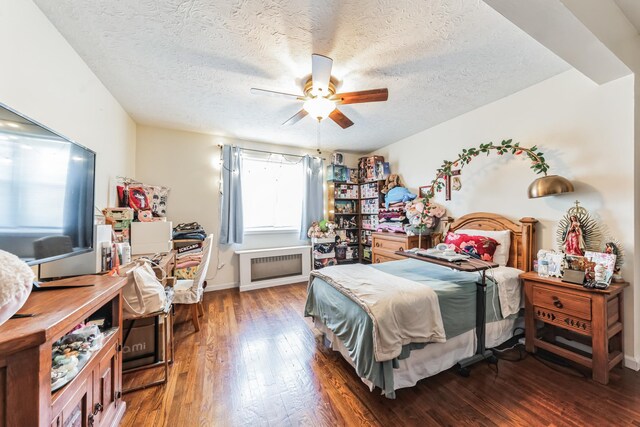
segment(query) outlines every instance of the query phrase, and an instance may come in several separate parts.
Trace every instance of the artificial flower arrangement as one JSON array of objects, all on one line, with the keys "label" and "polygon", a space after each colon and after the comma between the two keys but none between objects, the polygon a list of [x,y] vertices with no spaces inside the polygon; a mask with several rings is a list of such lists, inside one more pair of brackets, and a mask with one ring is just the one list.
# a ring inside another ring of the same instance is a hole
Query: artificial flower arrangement
[{"label": "artificial flower arrangement", "polygon": [[405,231],[406,231],[408,235],[413,235],[417,234],[421,235],[427,231],[435,229],[438,225],[442,217],[446,214],[446,210],[444,207],[429,201],[425,198],[419,198],[409,202],[405,206],[406,214],[409,221],[409,225]]}]

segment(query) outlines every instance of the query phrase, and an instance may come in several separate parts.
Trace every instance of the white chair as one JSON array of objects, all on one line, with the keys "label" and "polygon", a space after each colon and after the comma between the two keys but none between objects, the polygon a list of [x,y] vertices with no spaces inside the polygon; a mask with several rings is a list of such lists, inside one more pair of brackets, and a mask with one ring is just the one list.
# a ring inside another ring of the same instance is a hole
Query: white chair
[{"label": "white chair", "polygon": [[199,266],[195,276],[192,280],[177,280],[174,286],[174,304],[191,305],[192,317],[192,321],[197,333],[200,329],[198,317],[204,312],[202,305],[203,290],[210,259],[211,250],[213,245],[213,235],[208,235],[205,240],[203,246],[203,255],[201,264]]}]

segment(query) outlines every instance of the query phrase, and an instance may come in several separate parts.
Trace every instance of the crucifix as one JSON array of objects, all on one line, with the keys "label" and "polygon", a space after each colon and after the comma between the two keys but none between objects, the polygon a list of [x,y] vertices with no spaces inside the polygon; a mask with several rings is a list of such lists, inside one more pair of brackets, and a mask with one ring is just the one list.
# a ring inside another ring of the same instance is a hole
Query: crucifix
[{"label": "crucifix", "polygon": [[452,170],[450,175],[447,175],[444,177],[445,181],[445,200],[447,201],[451,200],[451,189],[452,191],[451,184],[452,178],[456,176],[460,176],[461,174],[461,170],[459,169],[457,170]]}]

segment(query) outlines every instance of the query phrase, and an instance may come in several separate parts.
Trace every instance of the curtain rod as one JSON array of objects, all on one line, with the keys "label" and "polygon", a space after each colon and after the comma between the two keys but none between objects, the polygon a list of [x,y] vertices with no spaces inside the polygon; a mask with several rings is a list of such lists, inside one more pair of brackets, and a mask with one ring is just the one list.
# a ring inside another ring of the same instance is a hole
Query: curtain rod
[{"label": "curtain rod", "polygon": [[[286,156],[293,157],[297,157],[301,158],[305,157],[304,155],[300,155],[292,154],[277,152],[261,150],[248,148],[244,148],[240,147],[241,150],[246,151],[250,151],[268,154],[273,154]],[[327,160],[323,157],[316,156],[312,156],[310,157],[319,159],[323,160]],[[218,147],[221,148],[224,146],[218,143]]]}]

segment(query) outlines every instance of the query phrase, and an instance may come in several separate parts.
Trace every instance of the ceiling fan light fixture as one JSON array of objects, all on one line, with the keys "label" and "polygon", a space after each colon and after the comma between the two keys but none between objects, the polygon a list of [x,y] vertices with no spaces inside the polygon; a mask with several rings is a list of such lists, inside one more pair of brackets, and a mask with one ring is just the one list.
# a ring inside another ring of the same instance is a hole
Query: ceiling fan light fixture
[{"label": "ceiling fan light fixture", "polygon": [[336,108],[336,102],[323,97],[316,97],[306,100],[303,105],[303,109],[309,113],[313,117],[319,120],[322,120],[328,117],[331,112]]}]

